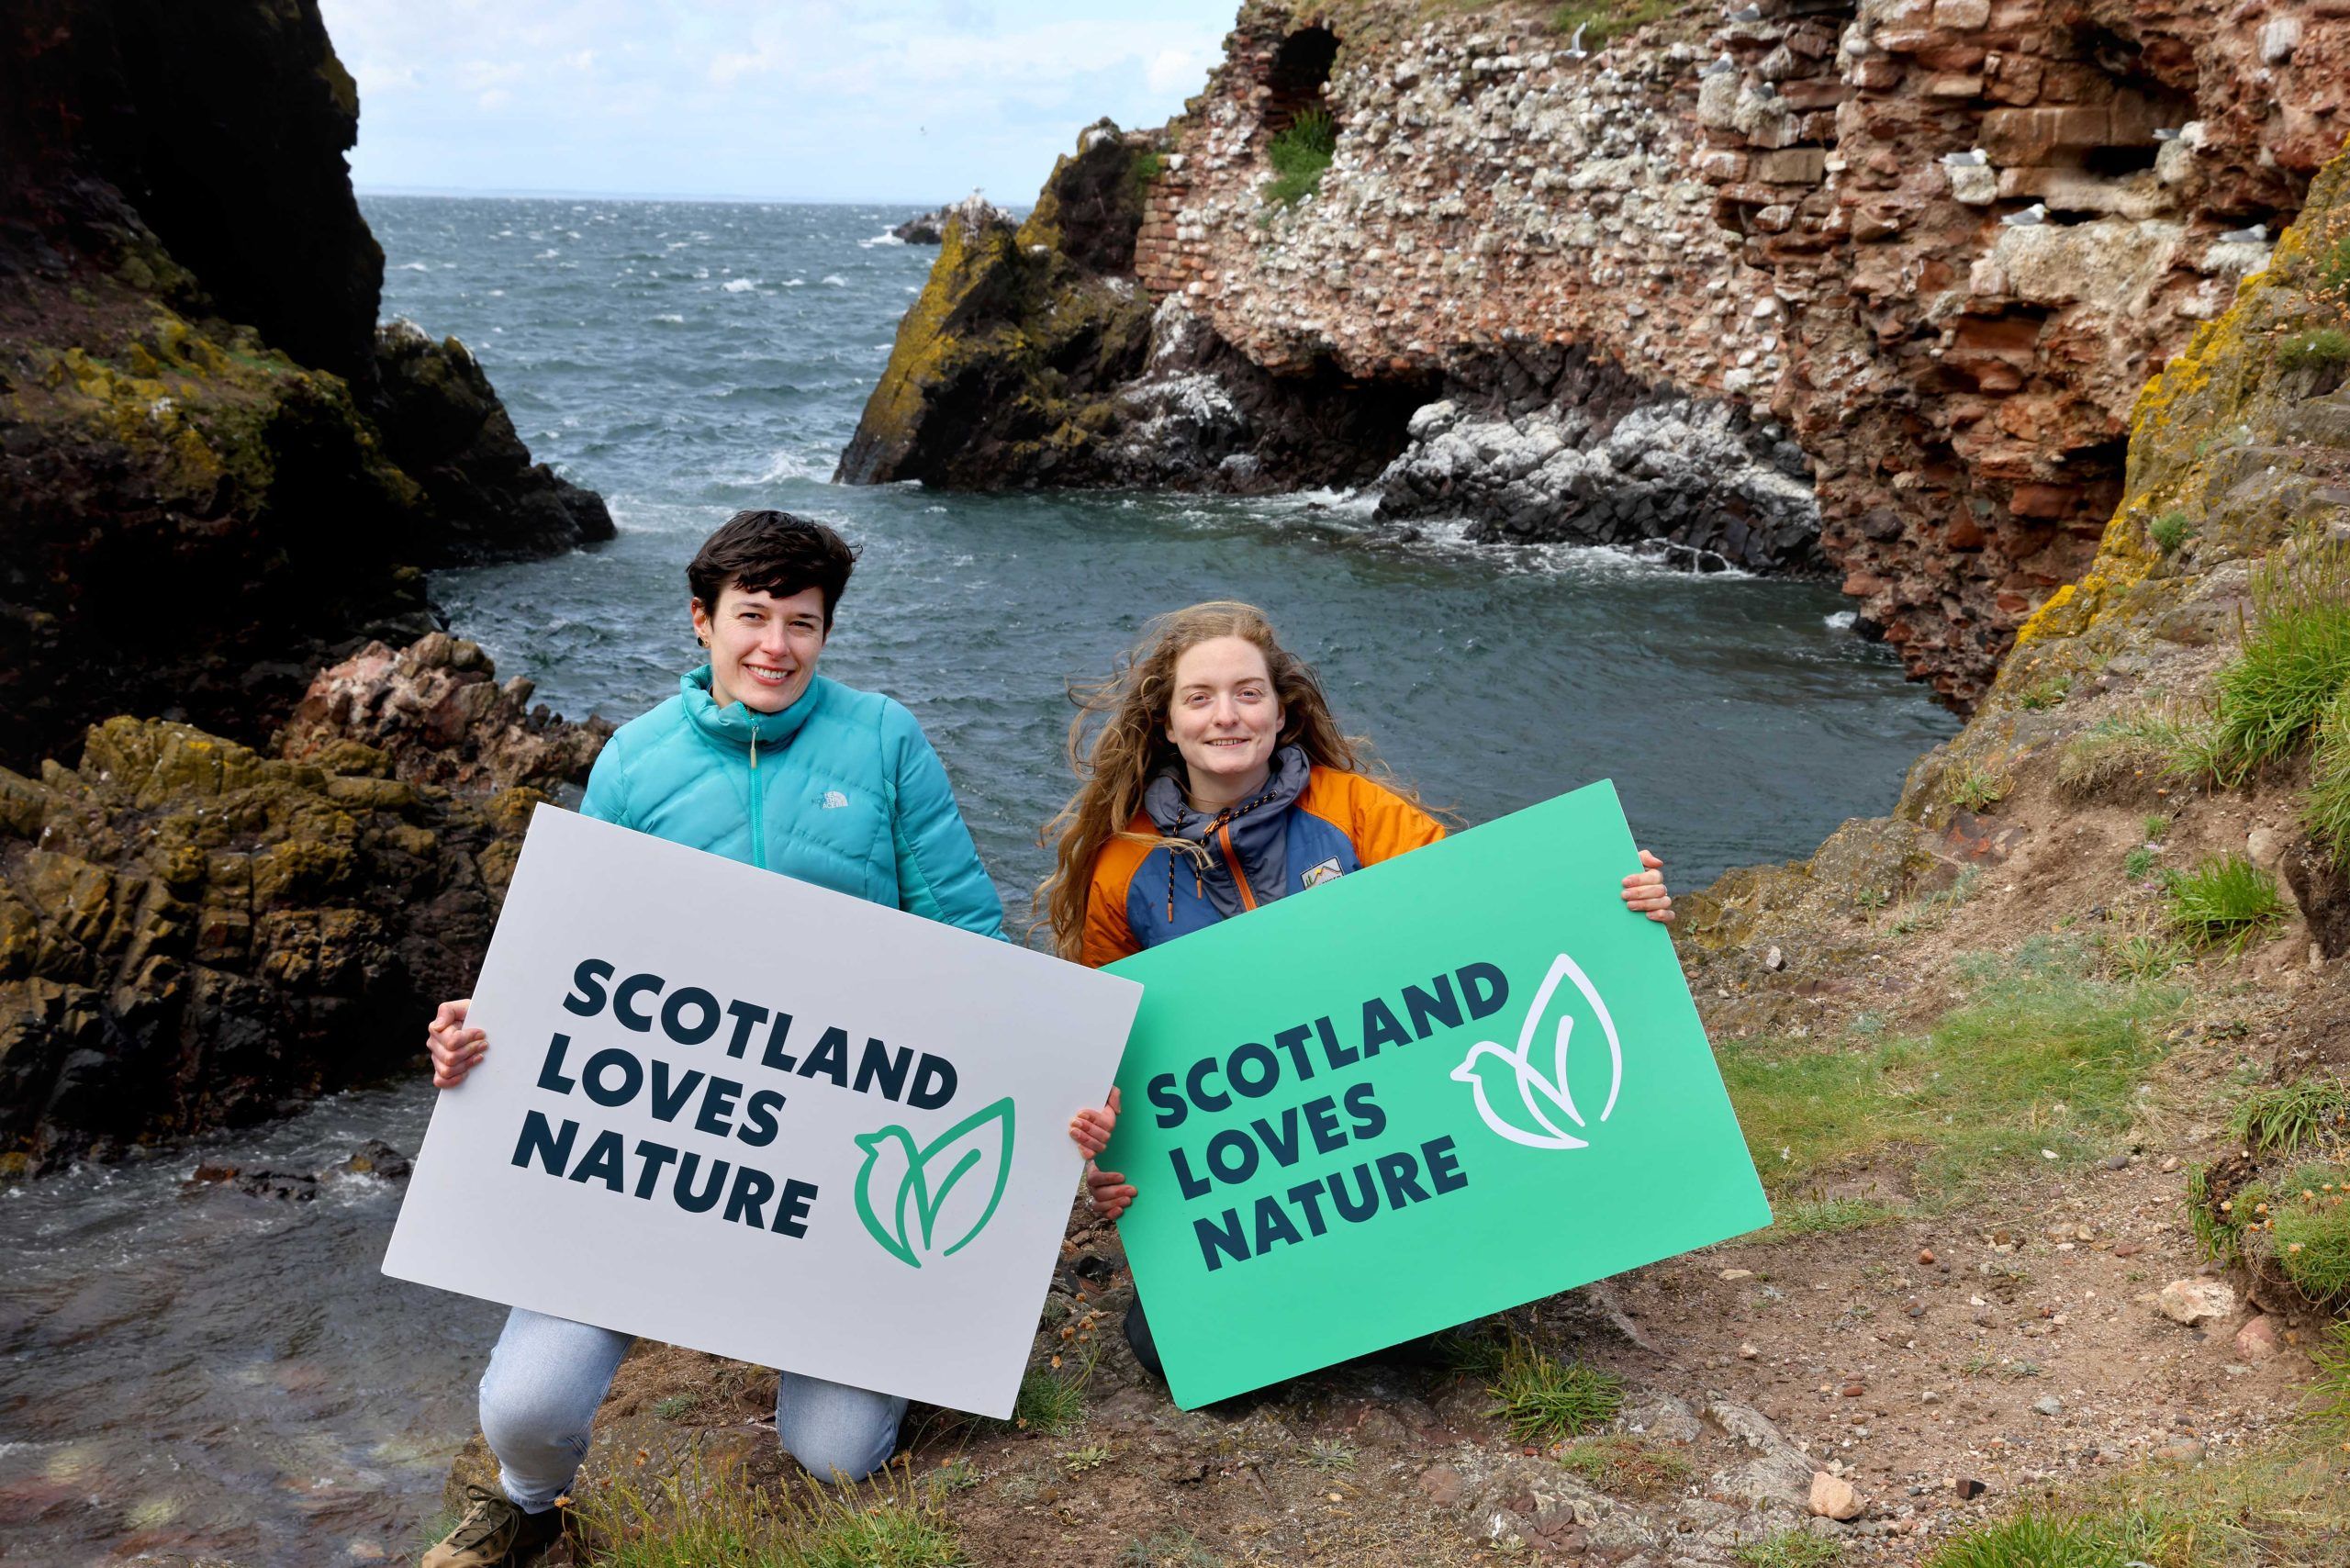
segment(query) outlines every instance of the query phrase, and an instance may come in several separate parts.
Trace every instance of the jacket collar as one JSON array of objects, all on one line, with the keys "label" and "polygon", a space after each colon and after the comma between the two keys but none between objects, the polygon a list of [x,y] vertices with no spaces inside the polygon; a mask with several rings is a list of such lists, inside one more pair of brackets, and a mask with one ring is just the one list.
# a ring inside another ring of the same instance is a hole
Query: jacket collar
[{"label": "jacket collar", "polygon": [[822,702],[833,683],[822,676],[813,676],[807,689],[791,706],[778,713],[757,713],[737,700],[722,707],[711,693],[711,668],[706,665],[680,677],[680,693],[686,714],[697,729],[712,739],[738,745],[777,746],[789,743]]},{"label": "jacket collar", "polygon": [[[1220,823],[1242,819],[1230,813],[1203,813],[1191,806],[1183,780],[1182,765],[1179,760],[1152,779],[1146,789],[1144,805],[1154,824],[1166,835],[1201,843]],[[1250,801],[1237,803],[1250,817],[1273,818],[1298,798],[1307,783],[1312,767],[1302,748],[1292,744],[1276,749],[1265,789]]]}]

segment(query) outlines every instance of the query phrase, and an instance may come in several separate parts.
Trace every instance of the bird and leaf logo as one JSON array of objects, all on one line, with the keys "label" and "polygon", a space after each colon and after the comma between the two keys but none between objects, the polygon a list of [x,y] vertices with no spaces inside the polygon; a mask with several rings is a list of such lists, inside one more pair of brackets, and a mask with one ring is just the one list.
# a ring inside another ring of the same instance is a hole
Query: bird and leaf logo
[{"label": "bird and leaf logo", "polygon": [[1009,1095],[974,1113],[922,1147],[906,1127],[891,1125],[854,1137],[865,1157],[856,1181],[855,1207],[866,1229],[878,1244],[909,1267],[923,1268],[924,1260],[950,1257],[977,1238],[996,1213],[1009,1179],[1015,1128],[1014,1103]]},{"label": "bird and leaf logo", "polygon": [[[1592,1126],[1577,1103],[1570,1078],[1570,1058],[1578,1019],[1595,1026],[1607,1047],[1606,1094],[1595,1120],[1605,1124],[1616,1106],[1624,1074],[1618,1033],[1608,1008],[1583,970],[1563,951],[1556,958],[1527,1013],[1514,1051],[1489,1040],[1477,1041],[1449,1076],[1471,1087],[1476,1110],[1490,1130],[1505,1139],[1529,1148],[1561,1150],[1587,1148]],[[1587,1096],[1598,1087],[1594,1042],[1587,1030],[1583,1038],[1584,1058],[1576,1075],[1583,1081]],[[1561,993],[1561,981],[1572,981],[1572,989]]]}]

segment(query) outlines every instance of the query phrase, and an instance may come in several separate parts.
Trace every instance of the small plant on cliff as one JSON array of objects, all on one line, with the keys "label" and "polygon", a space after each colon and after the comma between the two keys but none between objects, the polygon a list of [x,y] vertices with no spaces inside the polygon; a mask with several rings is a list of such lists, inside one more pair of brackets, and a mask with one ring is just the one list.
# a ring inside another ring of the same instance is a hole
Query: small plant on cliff
[{"label": "small plant on cliff", "polygon": [[2314,263],[2313,273],[2316,287],[2329,291],[2350,287],[2350,233],[2345,233],[2335,239],[2332,245],[2320,252]]},{"label": "small plant on cliff", "polygon": [[2175,554],[2193,532],[2191,520],[2184,510],[2172,510],[2163,514],[2147,525],[2148,539],[2165,555]]},{"label": "small plant on cliff", "polygon": [[2321,719],[2313,754],[2310,790],[2303,814],[2304,823],[2314,837],[2330,848],[2337,863],[2350,868],[2350,686],[2345,686],[2330,702]]},{"label": "small plant on cliff", "polygon": [[1930,1568],[2122,1568],[2126,1557],[2098,1521],[2027,1513],[1970,1531],[1949,1541],[1926,1560]]},{"label": "small plant on cliff", "polygon": [[1140,201],[1150,186],[1165,171],[1165,159],[1156,150],[1145,150],[1137,154],[1130,167],[1130,179],[1136,198]]},{"label": "small plant on cliff", "polygon": [[2324,1327],[2319,1344],[2307,1352],[2317,1372],[2308,1390],[2310,1417],[2328,1438],[2350,1442],[2350,1320],[2337,1320]]},{"label": "small plant on cliff", "polygon": [[2170,899],[2169,922],[2178,932],[2201,945],[2223,944],[2231,951],[2240,951],[2280,923],[2287,912],[2271,874],[2239,854],[2205,858],[2192,872],[2172,870],[2165,877],[2165,887]]},{"label": "small plant on cliff", "polygon": [[2149,846],[2142,845],[2132,848],[2125,855],[2124,863],[2125,877],[2132,880],[2142,879],[2154,870],[2157,863],[2156,852]]},{"label": "small plant on cliff", "polygon": [[2277,355],[2278,365],[2287,371],[2326,370],[2350,364],[2350,334],[2337,328],[2326,327],[2297,332],[2284,339],[2277,347]]},{"label": "small plant on cliff", "polygon": [[1277,177],[1262,191],[1268,206],[1289,207],[1318,188],[1319,180],[1334,156],[1337,130],[1332,116],[1323,110],[1308,109],[1300,112],[1290,126],[1273,136],[1268,146],[1267,158]]},{"label": "small plant on cliff", "polygon": [[2072,678],[2065,673],[2042,678],[2026,688],[2018,695],[2019,705],[2028,711],[2039,711],[2055,708],[2065,700],[2070,691]]},{"label": "small plant on cliff", "polygon": [[1623,1385],[1618,1378],[1578,1361],[1561,1362],[1521,1337],[1514,1337],[1488,1391],[1496,1402],[1489,1412],[1505,1419],[1516,1442],[1547,1445],[1581,1435],[1613,1419],[1623,1403]]},{"label": "small plant on cliff", "polygon": [[2068,743],[2057,760],[2058,787],[2075,799],[2089,799],[2110,793],[2122,794],[2180,771],[2180,754],[2199,722],[2173,706],[2141,708],[2100,719]]},{"label": "small plant on cliff", "polygon": [[1946,782],[1946,796],[1950,803],[1968,811],[1981,812],[2006,798],[2012,789],[2012,778],[1993,767],[1969,763],[1953,771]]},{"label": "small plant on cliff", "polygon": [[2251,587],[2255,616],[2240,656],[2218,677],[2218,745],[2221,761],[2241,772],[2281,760],[2299,748],[2350,679],[2350,545],[2307,538],[2275,554],[2256,571]]}]

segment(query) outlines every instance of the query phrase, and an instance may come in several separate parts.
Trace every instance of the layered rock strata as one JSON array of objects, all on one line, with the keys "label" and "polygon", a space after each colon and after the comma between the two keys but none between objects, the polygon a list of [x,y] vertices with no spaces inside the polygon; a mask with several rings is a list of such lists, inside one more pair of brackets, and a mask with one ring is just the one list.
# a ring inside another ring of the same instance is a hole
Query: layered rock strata
[{"label": "layered rock strata", "polygon": [[379,648],[320,676],[286,742],[287,761],[171,722],[115,718],[90,729],[75,767],[50,761],[33,778],[0,769],[0,1174],[35,1170],[273,1115],[298,1098],[381,1074],[414,1058],[431,1006],[471,984],[532,807],[549,790],[581,782],[609,726],[576,727],[521,711],[528,689],[497,685],[487,660],[475,645],[438,636],[396,655]]},{"label": "layered rock strata", "polygon": [[[1203,95],[1161,136],[1133,267],[1145,297],[1181,299],[1236,356],[1277,380],[1313,375],[1333,388],[1425,387],[1462,408],[1525,418],[1505,365],[1525,350],[1583,355],[1717,426],[1720,403],[1757,428],[1776,422],[1807,456],[1822,521],[1817,553],[1857,599],[1860,629],[1895,643],[1911,671],[1962,705],[1978,698],[2018,625],[2086,564],[2121,488],[2124,425],[2136,387],[2256,269],[2345,124],[2350,10],[2190,0],[1765,0],[1751,22],[1696,6],[1578,55],[1534,6],[1427,18],[1411,6],[1249,0]],[[1698,491],[1677,524],[1661,509],[1579,529],[1578,492],[1496,476],[1454,487],[1488,532],[1586,538],[1752,521]],[[1334,117],[1336,152],[1315,191],[1289,207],[1268,205],[1268,144],[1308,108]],[[1101,482],[1082,460],[1058,470]]]},{"label": "layered rock strata", "polygon": [[187,7],[150,0],[29,0],[0,37],[0,762],[28,768],[98,716],[129,711],[189,719],[255,743],[284,715],[319,661],[359,637],[409,640],[431,627],[420,569],[455,560],[558,549],[611,532],[599,502],[531,465],[478,367],[458,348],[375,330],[383,260],[358,211],[341,156],[356,136],[357,100],[311,1]]}]

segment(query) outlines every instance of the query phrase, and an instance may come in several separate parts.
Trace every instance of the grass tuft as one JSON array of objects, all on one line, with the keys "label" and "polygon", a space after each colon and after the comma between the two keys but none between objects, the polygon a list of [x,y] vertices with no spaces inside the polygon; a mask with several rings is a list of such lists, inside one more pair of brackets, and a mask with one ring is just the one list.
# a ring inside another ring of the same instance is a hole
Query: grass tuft
[{"label": "grass tuft", "polygon": [[2316,287],[2330,290],[2350,287],[2350,233],[2344,233],[2316,256],[2313,270]]},{"label": "grass tuft", "polygon": [[2295,333],[2281,342],[2277,349],[2277,359],[2280,367],[2288,371],[2310,369],[2325,370],[2350,364],[2350,334],[2338,328],[2325,327]]},{"label": "grass tuft", "polygon": [[1561,1362],[1522,1337],[1515,1337],[1504,1351],[1501,1365],[1488,1389],[1496,1402],[1488,1413],[1503,1417],[1516,1442],[1548,1444],[1579,1436],[1613,1419],[1623,1403],[1623,1385],[1617,1377],[1577,1361]]},{"label": "grass tuft", "polygon": [[2313,836],[2329,848],[2337,863],[2350,868],[2350,686],[2346,686],[2331,700],[2318,720],[2308,796],[2302,820]]},{"label": "grass tuft", "polygon": [[2237,1107],[2231,1120],[2230,1134],[2255,1152],[2289,1154],[2317,1144],[2327,1132],[2338,1137],[2350,1129],[2350,1085],[2307,1079],[2294,1083],[2271,1085],[2254,1091]]},{"label": "grass tuft", "polygon": [[2308,1413],[2311,1422],[2325,1439],[2350,1443],[2350,1320],[2336,1320],[2324,1327],[2319,1343],[2308,1351],[2316,1372],[2307,1392]]},{"label": "grass tuft", "polygon": [[1954,770],[1948,778],[1945,788],[1946,798],[1953,804],[1971,812],[1982,812],[2007,797],[2013,788],[2012,778],[1989,766],[1968,764]]},{"label": "grass tuft", "polygon": [[1308,1468],[1327,1474],[1356,1469],[1360,1453],[1354,1444],[1343,1439],[1313,1439],[1299,1451],[1299,1461]]},{"label": "grass tuft", "polygon": [[1844,1560],[1842,1543],[1801,1530],[1788,1530],[1733,1549],[1732,1557],[1743,1568],[1831,1568]]},{"label": "grass tuft", "polygon": [[2019,705],[2028,711],[2045,711],[2061,705],[2069,694],[2073,678],[2067,674],[2060,674],[2042,678],[2022,690],[2018,697]]},{"label": "grass tuft", "polygon": [[1901,1210],[1869,1200],[1850,1198],[1795,1199],[1774,1207],[1773,1224],[1764,1234],[1765,1239],[1785,1239],[1847,1233],[1903,1216]]},{"label": "grass tuft", "polygon": [[2239,853],[2204,858],[2192,872],[2172,869],[2164,879],[2170,903],[2167,917],[2172,928],[2192,942],[2201,946],[2224,945],[2230,952],[2239,952],[2283,921],[2287,910],[2272,875]]},{"label": "grass tuft", "polygon": [[2194,531],[2189,515],[2182,510],[2172,510],[2163,514],[2148,524],[2147,534],[2151,543],[2165,555],[2174,554]]},{"label": "grass tuft", "polygon": [[1188,1530],[1178,1528],[1128,1540],[1113,1561],[1114,1568],[1223,1568],[1224,1560],[1213,1553]]},{"label": "grass tuft", "polygon": [[1558,1455],[1559,1464],[1591,1484],[1612,1494],[1651,1496],[1675,1492],[1689,1483],[1695,1470],[1689,1458],[1679,1450],[1623,1434],[1608,1434],[1574,1443]]},{"label": "grass tuft", "polygon": [[1929,1568],[2123,1568],[2125,1556],[2091,1520],[2027,1512],[1976,1529],[1949,1541],[1926,1560]]},{"label": "grass tuft", "polygon": [[2192,774],[2199,737],[2209,727],[2174,706],[2141,708],[2100,719],[2073,738],[2059,756],[2056,778],[2059,789],[2076,800],[2093,799],[2143,780],[2156,780]]},{"label": "grass tuft", "polygon": [[833,1488],[788,1484],[772,1489],[755,1484],[736,1465],[706,1470],[698,1457],[648,1482],[629,1472],[615,1473],[610,1486],[587,1492],[577,1513],[601,1568],[963,1568],[967,1562],[933,1491],[887,1481]]},{"label": "grass tuft", "polygon": [[1085,1417],[1084,1374],[1071,1375],[1057,1371],[1035,1369],[1024,1375],[1016,1398],[1013,1412],[1008,1421],[981,1417],[982,1428],[996,1430],[1014,1430],[1057,1437],[1082,1423]]},{"label": "grass tuft", "polygon": [[1262,192],[1268,207],[1290,207],[1318,188],[1319,180],[1334,157],[1337,132],[1336,123],[1328,112],[1310,108],[1300,112],[1291,125],[1271,137],[1266,154],[1276,177]]},{"label": "grass tuft", "polygon": [[2309,737],[2350,680],[2350,545],[2306,540],[2297,548],[2277,552],[2255,572],[2251,591],[2255,614],[2242,652],[2218,677],[2217,759],[2236,776],[2288,756]]}]

